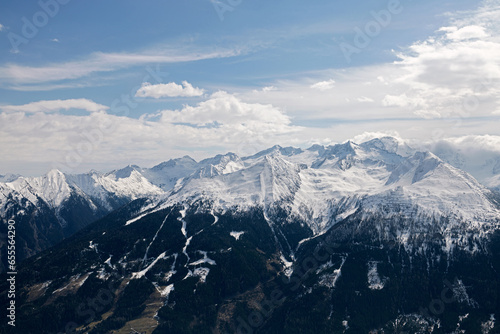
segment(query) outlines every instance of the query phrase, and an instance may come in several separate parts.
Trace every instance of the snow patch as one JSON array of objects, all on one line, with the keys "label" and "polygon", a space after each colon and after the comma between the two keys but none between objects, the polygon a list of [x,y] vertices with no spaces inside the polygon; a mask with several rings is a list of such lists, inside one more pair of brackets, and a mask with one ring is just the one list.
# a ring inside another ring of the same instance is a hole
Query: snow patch
[{"label": "snow patch", "polygon": [[284,272],[287,277],[290,278],[293,273],[293,262],[287,261],[283,254],[281,254],[280,259],[284,267]]},{"label": "snow patch", "polygon": [[457,300],[459,303],[463,303],[466,304],[471,307],[476,308],[479,306],[477,302],[474,299],[470,298],[468,294],[465,286],[462,281],[462,280],[457,279],[454,284],[452,289],[453,291],[454,296]]},{"label": "snow patch", "polygon": [[151,213],[148,212],[143,214],[142,214],[139,216],[129,220],[126,222],[125,226],[127,226],[137,221],[138,221]]},{"label": "snow patch", "polygon": [[162,297],[165,297],[167,300],[168,302],[168,298],[171,292],[174,291],[174,284],[171,284],[163,288],[159,287],[157,283],[155,281],[153,284]]},{"label": "snow patch", "polygon": [[336,269],[331,273],[327,273],[320,276],[318,284],[322,286],[325,286],[329,288],[335,288],[335,286],[337,282],[341,275],[341,270],[347,258],[348,257],[343,257],[340,265],[338,269]]},{"label": "snow patch", "polygon": [[211,265],[216,265],[216,262],[213,260],[209,258],[208,259],[207,252],[205,251],[197,251],[200,253],[204,256],[203,258],[194,262],[188,264],[194,266],[202,264],[207,263]]},{"label": "snow patch", "polygon": [[370,261],[369,263],[368,261],[368,273],[367,271],[368,287],[372,290],[379,290],[383,289],[386,283],[387,279],[388,278],[381,278],[378,273],[377,268],[378,262],[374,261]]},{"label": "snow patch", "polygon": [[98,244],[94,244],[93,241],[90,241],[89,244],[89,248],[93,250],[97,253],[98,252],[97,248]]},{"label": "snow patch", "polygon": [[136,272],[132,274],[132,279],[139,279],[143,277],[144,277],[149,270],[160,260],[165,258],[166,254],[166,252],[164,252],[158,256],[148,267],[139,272]]},{"label": "snow patch", "polygon": [[246,232],[242,231],[236,232],[237,231],[233,231],[229,233],[231,234],[230,235],[236,239],[236,240],[240,240],[238,239]]},{"label": "snow patch", "polygon": [[197,268],[194,270],[192,275],[195,276],[199,277],[199,279],[201,283],[205,283],[206,281],[206,279],[210,271],[210,269],[205,267],[199,267],[201,268]]},{"label": "snow patch", "polygon": [[495,320],[496,322],[495,315],[493,314],[491,314],[489,320],[481,324],[481,333],[484,334],[489,334],[491,330],[495,327]]}]

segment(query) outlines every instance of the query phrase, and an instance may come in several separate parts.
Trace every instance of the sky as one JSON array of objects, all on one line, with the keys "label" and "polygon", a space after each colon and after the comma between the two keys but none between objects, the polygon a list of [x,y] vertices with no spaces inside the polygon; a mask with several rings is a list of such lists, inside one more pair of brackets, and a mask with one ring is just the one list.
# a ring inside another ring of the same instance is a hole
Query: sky
[{"label": "sky", "polygon": [[230,151],[244,157],[276,144],[306,148],[314,144],[328,145],[352,139],[359,141],[382,135],[389,135],[429,144],[444,141],[485,147],[500,154],[500,1],[431,0],[362,0],[354,2],[317,0],[312,2],[292,0],[237,0],[143,1],[47,0],[24,2],[9,0],[0,2],[0,174],[41,175],[54,167],[70,174],[94,170],[106,171],[132,164],[148,167],[169,159],[189,155],[197,160]]}]

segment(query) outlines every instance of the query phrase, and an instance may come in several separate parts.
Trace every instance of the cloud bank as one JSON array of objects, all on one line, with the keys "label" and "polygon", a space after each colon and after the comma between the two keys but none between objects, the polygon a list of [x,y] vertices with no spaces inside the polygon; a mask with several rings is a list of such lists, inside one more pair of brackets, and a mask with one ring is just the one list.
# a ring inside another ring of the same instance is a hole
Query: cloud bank
[{"label": "cloud bank", "polygon": [[0,153],[3,157],[4,166],[24,162],[27,168],[34,162],[72,172],[88,170],[97,166],[106,166],[105,170],[133,163],[149,166],[178,155],[190,154],[196,158],[203,158],[213,154],[210,150],[231,151],[244,155],[267,147],[268,142],[283,142],[283,137],[299,132],[302,128],[291,125],[291,119],[281,110],[271,105],[244,102],[235,95],[220,91],[209,96],[207,100],[192,106],[188,105],[179,110],[164,110],[135,119],[109,113],[97,105],[89,104],[86,110],[93,111],[88,115],[67,115],[49,112],[69,106],[68,101],[42,101],[22,106],[0,113]]},{"label": "cloud bank", "polygon": [[182,81],[182,85],[177,84],[173,82],[165,84],[158,84],[154,85],[147,82],[142,84],[141,88],[136,92],[135,97],[150,97],[154,98],[171,97],[196,97],[201,96],[205,93],[203,89],[193,87],[191,84],[186,81]]},{"label": "cloud bank", "polygon": [[83,99],[52,100],[44,100],[22,105],[8,105],[0,106],[0,110],[7,112],[25,112],[29,113],[46,112],[53,112],[63,110],[78,109],[85,110],[91,112],[96,112],[109,109],[108,107],[94,102],[90,100],[81,98]]}]

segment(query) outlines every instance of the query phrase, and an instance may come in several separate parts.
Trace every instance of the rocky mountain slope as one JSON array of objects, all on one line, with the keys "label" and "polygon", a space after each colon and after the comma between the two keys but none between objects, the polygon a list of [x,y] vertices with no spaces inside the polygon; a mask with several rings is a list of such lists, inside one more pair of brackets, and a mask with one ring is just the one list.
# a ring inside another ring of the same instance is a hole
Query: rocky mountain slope
[{"label": "rocky mountain slope", "polygon": [[[496,319],[500,310],[500,240],[499,236],[500,210],[497,194],[479,183],[475,178],[428,152],[417,152],[392,138],[382,138],[359,144],[349,142],[328,147],[316,146],[303,150],[276,146],[250,157],[239,157],[234,154],[221,155],[198,163],[187,157],[167,162],[150,169],[131,166],[104,176],[71,176],[53,172],[45,180],[8,182],[0,186],[10,192],[10,204],[18,199],[20,211],[40,203],[49,211],[62,205],[72,196],[80,196],[96,206],[113,206],[111,194],[124,194],[129,203],[84,228],[58,245],[24,261],[19,270],[19,324],[24,333],[56,333],[63,332],[106,333],[154,332],[165,333],[497,333]],[[48,183],[54,191],[30,191]],[[1,280],[0,294],[5,294],[8,285]]]}]

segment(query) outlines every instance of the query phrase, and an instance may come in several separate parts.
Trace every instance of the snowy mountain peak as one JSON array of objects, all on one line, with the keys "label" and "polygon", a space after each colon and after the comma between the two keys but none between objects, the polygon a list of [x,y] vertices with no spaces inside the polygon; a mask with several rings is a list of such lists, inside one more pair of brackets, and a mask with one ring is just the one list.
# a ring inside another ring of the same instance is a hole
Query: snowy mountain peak
[{"label": "snowy mountain peak", "polygon": [[[305,151],[295,150],[289,155],[282,154],[283,148],[277,146],[241,160],[234,154],[220,155],[204,161],[205,165],[189,176],[178,180],[174,191],[167,193],[163,199],[165,205],[203,200],[212,203],[212,209],[223,211],[234,207],[242,211],[257,205],[265,209],[278,205],[293,216],[298,217],[308,225],[314,233],[322,233],[330,227],[354,214],[361,214],[365,218],[379,213],[382,208],[389,210],[384,214],[411,217],[428,225],[430,217],[445,217],[454,223],[467,221],[482,224],[498,221],[500,217],[499,209],[488,199],[489,192],[472,177],[446,163],[430,152],[414,152],[408,157],[397,154],[401,144],[393,138],[381,138],[360,145],[350,142],[326,147],[316,146]],[[239,168],[232,170],[223,169],[232,163],[237,163]]]},{"label": "snowy mountain peak", "polygon": [[275,146],[257,153],[254,155],[247,157],[242,158],[242,160],[246,161],[247,160],[255,160],[267,155],[281,155],[290,157],[296,155],[303,153],[303,150],[299,148],[289,147],[282,147],[279,145],[275,145]]},{"label": "snowy mountain peak", "polygon": [[12,182],[21,177],[21,175],[15,174],[8,174],[4,175],[0,175],[0,183],[3,183]]},{"label": "snowy mountain peak", "polygon": [[224,155],[220,154],[215,156],[215,157],[211,158],[203,159],[205,160],[200,161],[199,165],[213,165],[226,164],[231,161],[241,161],[241,159],[235,154],[230,152]]},{"label": "snowy mountain peak", "polygon": [[117,170],[114,171],[110,173],[108,173],[108,175],[112,175],[116,177],[118,179],[125,178],[129,178],[133,172],[138,170],[141,168],[135,165],[128,165],[127,167]]},{"label": "snowy mountain peak", "polygon": [[171,159],[165,162],[163,162],[151,168],[151,170],[155,171],[159,171],[164,169],[167,168],[172,168],[176,166],[187,168],[193,168],[197,163],[194,159],[187,155],[183,157],[175,159]]},{"label": "snowy mountain peak", "polygon": [[17,192],[21,194],[35,204],[37,203],[39,198],[42,198],[50,207],[59,207],[70,195],[72,190],[67,181],[65,174],[55,168],[43,176],[26,178],[22,177],[12,182],[6,184]]},{"label": "snowy mountain peak", "polygon": [[328,147],[325,153],[327,159],[336,159],[334,158],[344,159],[349,156],[353,156],[356,155],[359,150],[359,146],[351,141],[347,141],[347,142]]},{"label": "snowy mountain peak", "polygon": [[407,145],[405,142],[400,139],[392,137],[387,136],[373,139],[364,143],[360,144],[361,147],[373,149],[377,149],[386,151],[390,153],[394,153],[402,156],[407,157],[413,154],[416,150]]},{"label": "snowy mountain peak", "polygon": [[212,158],[203,160],[198,164],[201,166],[197,171],[193,173],[192,177],[211,177],[224,174],[232,173],[241,169],[245,168],[245,164],[236,154],[232,153],[228,153],[224,155],[218,155]]}]

